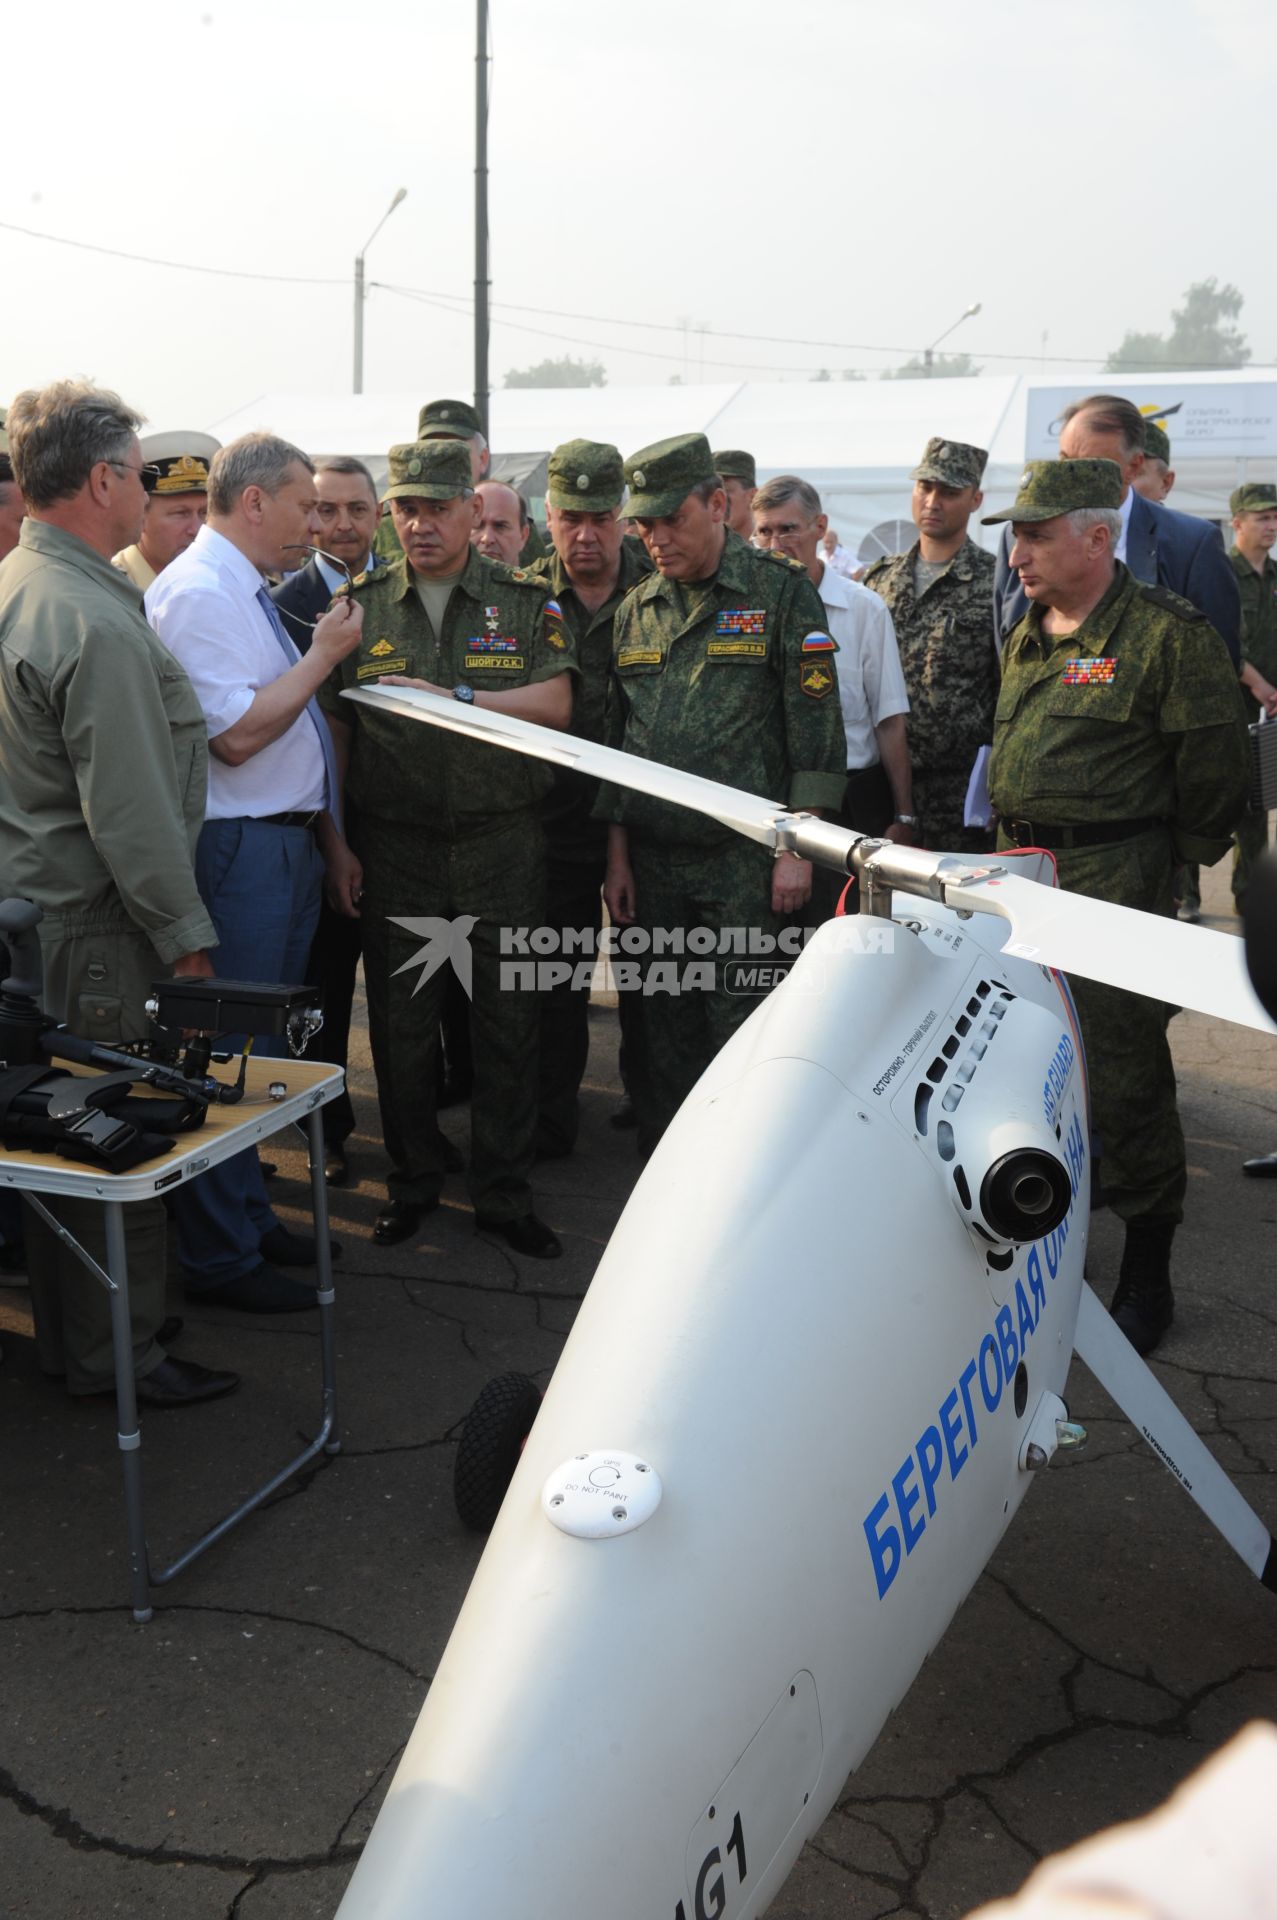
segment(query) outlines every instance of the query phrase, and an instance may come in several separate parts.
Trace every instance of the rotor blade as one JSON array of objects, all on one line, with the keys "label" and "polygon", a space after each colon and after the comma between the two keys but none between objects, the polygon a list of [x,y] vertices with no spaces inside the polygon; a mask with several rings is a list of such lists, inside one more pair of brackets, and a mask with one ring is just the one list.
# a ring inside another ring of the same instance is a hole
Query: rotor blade
[{"label": "rotor blade", "polygon": [[[997,915],[1011,923],[1007,954],[1271,1033],[1277,1028],[1264,1011],[1247,976],[1240,939],[1053,888],[1001,870],[963,877],[972,860],[887,844],[873,855],[869,866],[887,885],[940,898],[957,910]],[[344,690],[344,697],[514,750],[692,809],[763,845],[795,844],[804,857],[846,872],[850,853],[863,836],[729,786],[501,713],[414,688],[379,686]]]},{"label": "rotor blade", "polygon": [[1164,1465],[1249,1568],[1270,1590],[1277,1590],[1277,1552],[1269,1532],[1085,1282],[1081,1290],[1074,1349]]},{"label": "rotor blade", "polygon": [[[786,807],[722,784],[508,715],[410,687],[374,687],[343,690],[343,697],[400,714],[627,787],[719,820],[725,826],[763,845],[775,845],[777,819],[791,817]],[[848,833],[849,848],[861,836]]]},{"label": "rotor blade", "polygon": [[1247,974],[1244,943],[1236,937],[1083,896],[1000,871],[986,878],[946,885],[943,898],[950,907],[996,914],[1010,922],[1010,936],[1002,951],[1012,956],[1271,1033],[1277,1030],[1254,991]]}]

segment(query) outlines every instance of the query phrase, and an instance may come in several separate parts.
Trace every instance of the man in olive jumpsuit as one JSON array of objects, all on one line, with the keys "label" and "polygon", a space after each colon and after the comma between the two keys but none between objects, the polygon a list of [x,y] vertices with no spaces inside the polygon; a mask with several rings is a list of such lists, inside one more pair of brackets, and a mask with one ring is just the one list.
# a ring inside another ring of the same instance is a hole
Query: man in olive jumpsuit
[{"label": "man in olive jumpsuit", "polygon": [[[28,508],[18,545],[0,568],[0,874],[4,891],[40,904],[45,1009],[77,1034],[110,1046],[145,1038],[145,1005],[152,981],[167,974],[210,976],[216,934],[196,887],[193,850],[203,820],[208,750],[203,714],[191,683],[143,618],[140,591],[110,560],[139,536],[151,479],[134,432],[141,420],[114,395],[70,381],[19,394],[7,416],[13,465]],[[46,1373],[63,1374],[73,1396],[107,1390],[115,1378],[108,1292],[32,1212],[26,1230],[39,1357]],[[238,1377],[169,1356],[157,1342],[165,1296],[165,1212],[158,1199],[124,1207],[136,1396],[144,1406],[182,1406],[230,1392]],[[100,1265],[107,1261],[103,1208],[90,1200],[58,1199],[49,1206]]]},{"label": "man in olive jumpsuit", "polygon": [[[561,1252],[557,1239],[533,1212],[530,1182],[537,1111],[537,994],[501,988],[502,932],[543,924],[544,854],[538,807],[553,778],[545,763],[344,700],[340,690],[392,676],[547,726],[565,726],[570,718],[574,653],[545,583],[482,557],[469,541],[479,513],[466,446],[454,440],[428,440],[391,448],[388,497],[403,553],[355,582],[353,592],[365,611],[362,644],[334,673],[323,696],[341,760],[349,762],[345,786],[350,854],[337,885],[345,909],[362,915],[370,1033],[390,1173],[388,1206],[375,1223],[374,1237],[384,1245],[405,1239],[438,1203],[444,1170],[435,1112],[436,1031],[451,955],[472,971],[473,1086],[470,1181],[478,1228],[501,1234],[516,1250],[542,1258]],[[439,950],[449,924],[448,957]]]},{"label": "man in olive jumpsuit", "polygon": [[[725,493],[706,437],[692,433],[657,443],[625,461],[629,513],[637,522],[656,571],[631,591],[614,618],[613,662],[617,697],[610,732],[626,751],[762,795],[794,809],[837,812],[845,784],[845,745],[834,660],[836,644],[826,630],[822,605],[801,564],[727,537]],[[811,897],[811,863],[744,842],[712,819],[605,783],[597,805],[612,824],[604,896],[613,924],[640,922],[644,930],[744,929],[758,958]],[[643,993],[641,1067],[633,1085],[641,1151],[649,1152],[706,1065],[758,1002],[751,994],[729,992],[723,952],[717,954],[714,991]]]},{"label": "man in olive jumpsuit", "polygon": [[[1222,639],[1196,609],[1167,589],[1138,582],[1113,556],[1121,497],[1121,473],[1114,462],[1090,458],[1029,463],[1013,507],[986,520],[1012,522],[1011,562],[1030,607],[1005,640],[989,789],[1000,818],[999,846],[1042,846],[1054,853],[1062,888],[1160,915],[1169,912],[1175,860],[1215,861],[1222,853],[1247,791],[1246,737],[1235,674]],[[1169,1252],[1186,1191],[1186,1163],[1163,1003],[1074,977],[1071,983],[1085,1041],[1092,1119],[1105,1195],[1127,1229],[1113,1316],[1139,1352],[1150,1352],[1172,1321]]]}]

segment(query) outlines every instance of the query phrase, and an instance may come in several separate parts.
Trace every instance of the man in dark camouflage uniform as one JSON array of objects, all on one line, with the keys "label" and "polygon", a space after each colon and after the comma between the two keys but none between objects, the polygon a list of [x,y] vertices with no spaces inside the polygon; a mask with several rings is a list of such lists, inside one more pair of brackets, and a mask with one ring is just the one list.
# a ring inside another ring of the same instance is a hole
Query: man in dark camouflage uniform
[{"label": "man in dark camouflage uniform", "polygon": [[935,851],[985,852],[993,845],[989,831],[964,826],[965,795],[978,749],[990,743],[999,676],[991,616],[995,556],[980,549],[967,533],[969,518],[984,501],[980,486],[987,458],[984,449],[936,437],[931,439],[914,474],[911,512],[920,537],[908,552],[877,561],[866,573],[863,583],[884,598],[892,616],[910,704],[908,735],[913,776],[912,805],[920,844]]},{"label": "man in dark camouflage uniform", "polygon": [[[1247,750],[1235,675],[1222,639],[1192,606],[1163,587],[1140,584],[1113,556],[1122,494],[1120,469],[1112,461],[1088,459],[1030,462],[1013,506],[985,522],[1012,521],[1011,565],[1029,599],[1029,611],[1006,638],[989,789],[1000,818],[999,845],[1044,846],[1055,855],[1060,886],[1158,915],[1169,911],[1174,859],[1218,859],[1247,791]],[[1105,1194],[1127,1230],[1113,1317],[1139,1352],[1150,1352],[1174,1317],[1168,1260],[1186,1189],[1186,1166],[1163,1003],[1074,977],[1071,983],[1085,1043],[1092,1116]]]},{"label": "man in dark camouflage uniform", "polygon": [[[611,671],[614,617],[626,594],[652,570],[644,551],[625,537],[619,511],[625,490],[622,457],[614,446],[577,438],[556,448],[548,460],[547,519],[553,550],[529,569],[549,586],[574,645],[578,668],[570,732],[598,743],[604,739],[607,692]],[[606,822],[593,817],[598,781],[568,770],[556,770],[553,787],[542,803],[547,865],[546,925],[551,928],[600,929],[608,833]],[[588,995],[565,981],[542,999],[537,1150],[542,1157],[560,1157],[572,1151],[578,1130],[578,1094],[589,1052]]]},{"label": "man in dark camouflage uniform", "polygon": [[[836,645],[825,629],[822,605],[801,565],[728,537],[725,497],[706,438],[693,433],[657,443],[625,461],[630,503],[656,571],[630,593],[615,616],[613,660],[617,698],[610,732],[626,751],[763,795],[796,809],[837,812],[845,782],[845,744],[834,664]],[[710,818],[626,790],[602,786],[599,813],[612,821],[605,898],[613,923],[665,929],[753,929],[760,942],[773,938],[807,904],[812,880],[810,863],[746,843]],[[727,990],[724,955],[719,954],[713,992],[643,995],[641,1065],[633,1087],[641,1150],[649,1151],[704,1068],[758,1002]]]},{"label": "man in dark camouflage uniform", "polygon": [[340,689],[392,676],[544,725],[564,726],[570,717],[574,655],[544,583],[480,556],[468,539],[478,511],[465,445],[444,438],[392,448],[388,496],[404,553],[356,582],[353,591],[365,611],[362,644],[333,675],[322,697],[347,774],[348,860],[333,862],[345,909],[362,914],[370,1033],[390,1175],[390,1204],[375,1224],[374,1237],[384,1245],[405,1239],[438,1203],[444,1169],[435,1113],[435,1049],[448,964],[427,971],[423,930],[403,926],[404,919],[474,920],[469,938],[473,983],[471,1020],[474,1062],[470,1181],[478,1228],[499,1233],[517,1250],[541,1257],[559,1253],[559,1243],[533,1212],[530,1179],[536,1118],[538,1002],[534,993],[500,990],[501,930],[541,925],[544,909],[544,856],[537,809],[552,780],[545,764],[343,700]]}]

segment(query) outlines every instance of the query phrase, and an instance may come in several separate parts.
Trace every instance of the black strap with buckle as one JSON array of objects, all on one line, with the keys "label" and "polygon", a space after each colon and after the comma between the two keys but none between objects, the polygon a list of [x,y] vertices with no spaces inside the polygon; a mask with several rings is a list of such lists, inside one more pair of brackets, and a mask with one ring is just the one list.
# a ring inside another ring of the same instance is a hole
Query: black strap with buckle
[{"label": "black strap with buckle", "polygon": [[1068,850],[1124,841],[1164,826],[1165,822],[1152,818],[1078,824],[1003,818],[1000,823],[1002,830],[1020,848],[1039,847],[1048,850]]},{"label": "black strap with buckle", "polygon": [[255,817],[258,824],[266,824],[287,827],[311,828],[321,815],[322,808],[309,811],[284,812],[268,816],[259,816]]}]

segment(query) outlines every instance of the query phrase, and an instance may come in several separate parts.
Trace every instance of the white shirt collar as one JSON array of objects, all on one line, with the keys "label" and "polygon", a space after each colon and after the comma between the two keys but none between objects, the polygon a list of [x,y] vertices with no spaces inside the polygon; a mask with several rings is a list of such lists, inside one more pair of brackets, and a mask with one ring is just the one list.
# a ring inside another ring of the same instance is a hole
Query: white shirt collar
[{"label": "white shirt collar", "polygon": [[1120,506],[1121,523],[1118,539],[1114,550],[1115,556],[1120,561],[1125,562],[1130,520],[1135,496],[1135,491],[1133,487],[1128,486],[1125,497]]},{"label": "white shirt collar", "polygon": [[216,566],[230,574],[234,580],[253,596],[265,585],[265,577],[252,561],[231,541],[206,523],[200,529],[192,546]]}]

